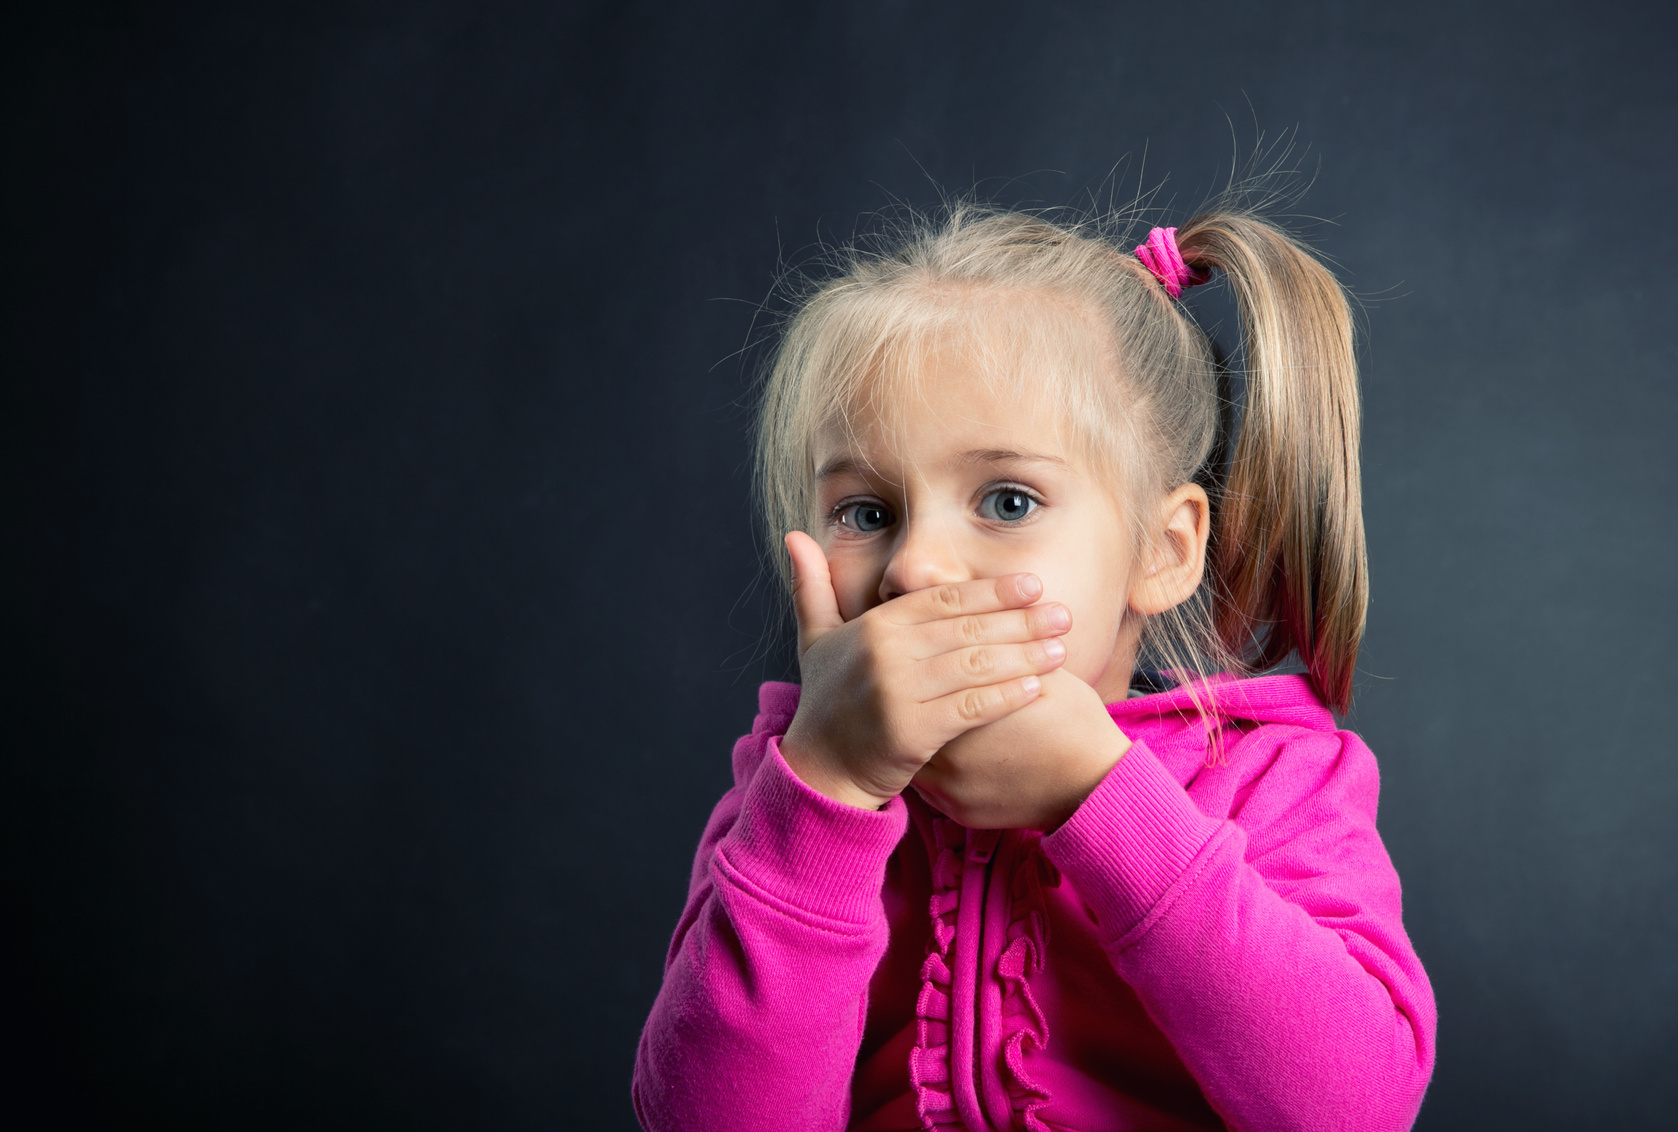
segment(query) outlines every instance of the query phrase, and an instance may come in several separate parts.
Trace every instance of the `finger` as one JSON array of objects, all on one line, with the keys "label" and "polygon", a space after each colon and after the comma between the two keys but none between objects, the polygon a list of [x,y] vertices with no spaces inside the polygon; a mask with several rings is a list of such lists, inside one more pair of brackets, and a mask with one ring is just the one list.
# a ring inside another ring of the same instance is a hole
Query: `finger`
[{"label": "finger", "polygon": [[1066,659],[1066,645],[1057,637],[1022,644],[979,646],[945,653],[924,663],[917,674],[918,696],[923,702],[937,699],[965,689],[985,686],[1020,677],[1043,674],[1061,666]]},{"label": "finger", "polygon": [[996,684],[961,690],[923,704],[922,708],[931,715],[929,721],[936,729],[952,738],[965,732],[1003,718],[1032,702],[1041,695],[1041,679],[1034,674]]},{"label": "finger", "polygon": [[1021,609],[1007,610],[985,614],[969,614],[921,624],[908,631],[911,635],[906,643],[913,659],[922,660],[959,649],[980,645],[1012,644],[1058,636],[1069,631],[1072,625],[1071,613],[1064,605],[1050,602]]},{"label": "finger", "polygon": [[822,636],[843,624],[825,556],[814,539],[801,531],[791,531],[785,537],[785,544],[791,561],[793,576],[791,589],[795,615],[798,623],[800,655]]},{"label": "finger", "polygon": [[933,586],[903,595],[880,607],[890,621],[897,624],[917,624],[971,614],[980,614],[1030,605],[1042,595],[1042,583],[1035,575],[1024,573]]}]

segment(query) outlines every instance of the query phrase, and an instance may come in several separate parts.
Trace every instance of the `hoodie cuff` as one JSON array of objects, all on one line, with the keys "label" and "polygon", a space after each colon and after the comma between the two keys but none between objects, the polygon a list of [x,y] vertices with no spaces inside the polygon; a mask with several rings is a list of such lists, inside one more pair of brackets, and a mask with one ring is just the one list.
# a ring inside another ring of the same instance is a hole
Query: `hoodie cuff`
[{"label": "hoodie cuff", "polygon": [[859,926],[878,918],[886,864],[908,827],[907,806],[897,797],[879,811],[865,811],[833,800],[807,786],[784,762],[777,737],[769,740],[767,751],[744,794],[738,818],[717,847],[717,862],[747,886],[814,916]]},{"label": "hoodie cuff", "polygon": [[1143,742],[1134,742],[1100,784],[1060,828],[1043,839],[1042,846],[1049,858],[1072,882],[1109,941],[1118,940],[1135,928],[1180,878],[1224,823],[1201,813],[1176,779]]}]

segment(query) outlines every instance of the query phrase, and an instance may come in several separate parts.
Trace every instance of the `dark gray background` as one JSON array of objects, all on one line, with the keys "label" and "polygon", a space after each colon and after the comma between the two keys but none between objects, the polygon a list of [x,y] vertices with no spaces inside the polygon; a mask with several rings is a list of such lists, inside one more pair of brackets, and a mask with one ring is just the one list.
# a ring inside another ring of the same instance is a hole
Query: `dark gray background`
[{"label": "dark gray background", "polygon": [[1384,761],[1382,829],[1406,885],[1407,923],[1439,994],[1440,1058],[1421,1128],[1646,1128],[1678,1112],[1678,773],[1668,707],[1673,677],[1675,346],[1678,57],[1667,4],[1436,4],[405,4],[58,7],[5,17],[5,720],[1,807],[6,1103],[48,1105],[38,1128],[630,1128],[630,1065],[699,832],[751,713],[765,617],[745,498],[748,372],[735,357],[779,262],[891,201],[980,186],[1009,201],[1087,202],[1119,161],[1120,195],[1155,184],[1179,219],[1255,141],[1298,126],[1320,245],[1367,302],[1365,492],[1374,588],[1355,725]]}]

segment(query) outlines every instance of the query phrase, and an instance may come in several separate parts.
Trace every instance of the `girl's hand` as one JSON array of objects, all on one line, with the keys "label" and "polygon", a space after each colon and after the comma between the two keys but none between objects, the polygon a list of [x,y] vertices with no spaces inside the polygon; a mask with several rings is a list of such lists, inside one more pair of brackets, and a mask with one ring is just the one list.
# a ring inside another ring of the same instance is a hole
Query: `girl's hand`
[{"label": "girl's hand", "polygon": [[1021,828],[1054,829],[1069,817],[1126,752],[1131,742],[1114,723],[1096,690],[1072,674],[1057,670],[1043,676],[1041,694],[1027,707],[986,726],[967,731],[940,750],[916,775],[912,784],[929,804],[966,827],[989,829]]},{"label": "girl's hand", "polygon": [[899,794],[933,754],[959,735],[1005,717],[1035,700],[1042,689],[1038,676],[1059,667],[1066,653],[1058,638],[1071,627],[1070,612],[1056,603],[1027,608],[1041,593],[1041,583],[1029,573],[934,587],[897,597],[845,623],[841,616],[824,555],[816,542],[799,531],[785,539],[794,572],[793,597],[798,623],[802,691],[796,714],[780,744],[783,757],[804,782],[833,800],[873,810]]}]

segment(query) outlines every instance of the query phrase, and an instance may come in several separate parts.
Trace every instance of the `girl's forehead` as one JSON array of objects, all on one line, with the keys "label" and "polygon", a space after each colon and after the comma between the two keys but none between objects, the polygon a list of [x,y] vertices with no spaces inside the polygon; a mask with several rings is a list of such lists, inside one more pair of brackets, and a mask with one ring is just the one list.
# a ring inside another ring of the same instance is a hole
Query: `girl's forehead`
[{"label": "girl's forehead", "polygon": [[914,371],[863,385],[848,407],[827,419],[815,433],[812,455],[816,468],[840,458],[882,469],[950,464],[985,452],[1030,454],[1065,463],[1079,462],[1073,422],[1059,393],[1061,380],[1030,365],[1028,358],[1004,369],[985,364],[991,360],[965,351],[938,350],[919,357]]},{"label": "girl's forehead", "polygon": [[814,470],[837,457],[884,471],[948,461],[970,451],[1035,451],[1072,465],[1097,466],[1100,390],[1116,378],[1116,357],[1111,340],[1088,305],[1038,290],[958,288],[924,295],[870,327],[854,326],[860,351],[843,351],[849,361],[815,380],[810,449]]}]

